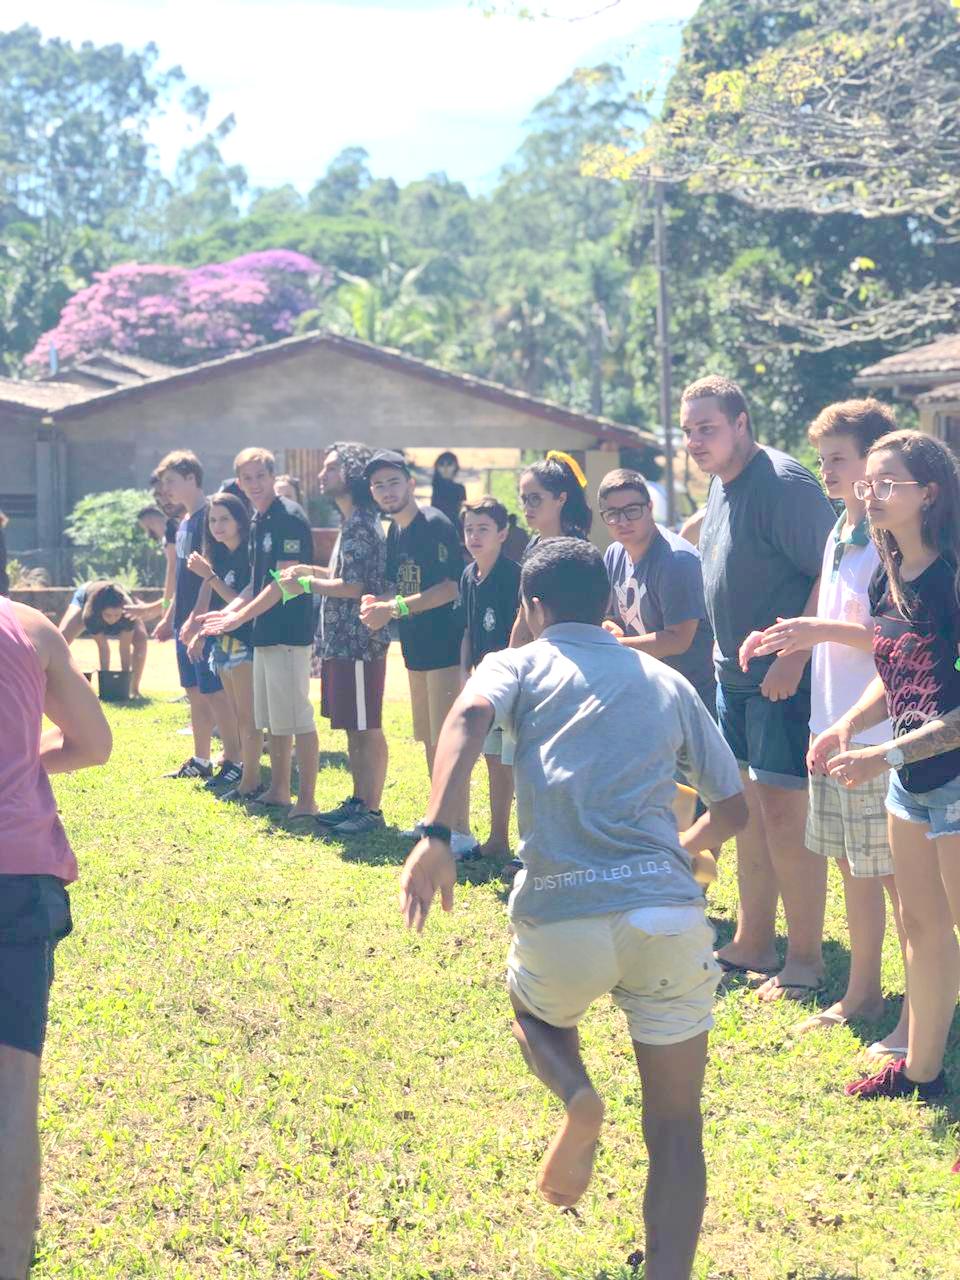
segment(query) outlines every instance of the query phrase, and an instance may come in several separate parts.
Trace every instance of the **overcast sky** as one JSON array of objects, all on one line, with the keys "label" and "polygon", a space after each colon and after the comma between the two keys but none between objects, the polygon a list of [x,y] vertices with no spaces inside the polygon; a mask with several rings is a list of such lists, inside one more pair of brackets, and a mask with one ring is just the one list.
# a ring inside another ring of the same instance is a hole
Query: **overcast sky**
[{"label": "overcast sky", "polygon": [[[368,149],[373,174],[407,181],[441,169],[478,191],[489,185],[523,138],[523,122],[533,106],[576,68],[620,56],[633,83],[656,81],[679,47],[680,22],[697,8],[697,0],[624,0],[603,10],[604,0],[530,0],[530,8],[548,8],[554,17],[530,22],[507,16],[488,17],[464,0],[85,0],[4,0],[1,19],[6,30],[30,21],[47,36],[140,48],[151,40],[160,48],[161,66],[181,64],[188,78],[211,92],[210,124],[233,111],[238,124],[224,151],[229,160],[244,163],[255,187],[292,183],[305,191],[341,148],[356,144]],[[166,169],[190,138],[186,121],[176,112],[160,123],[152,134]]]}]

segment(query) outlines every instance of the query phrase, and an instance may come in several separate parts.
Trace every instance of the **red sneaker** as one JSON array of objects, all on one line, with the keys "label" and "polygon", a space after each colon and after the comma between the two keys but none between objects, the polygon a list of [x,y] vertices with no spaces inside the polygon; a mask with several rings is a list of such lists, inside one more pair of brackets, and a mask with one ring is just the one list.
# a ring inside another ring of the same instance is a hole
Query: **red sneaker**
[{"label": "red sneaker", "polygon": [[906,1074],[906,1058],[891,1063],[874,1075],[847,1085],[844,1090],[847,1095],[867,1100],[915,1096],[922,1102],[934,1101],[946,1092],[946,1083],[943,1070],[930,1082],[914,1082]]}]

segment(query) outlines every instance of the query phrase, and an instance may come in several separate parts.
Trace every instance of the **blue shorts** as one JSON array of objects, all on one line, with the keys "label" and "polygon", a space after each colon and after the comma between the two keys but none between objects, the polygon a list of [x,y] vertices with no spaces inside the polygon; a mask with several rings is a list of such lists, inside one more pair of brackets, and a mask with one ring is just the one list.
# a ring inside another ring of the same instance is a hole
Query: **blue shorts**
[{"label": "blue shorts", "polygon": [[86,601],[86,584],[81,584],[75,590],[70,602],[70,605],[82,610]]},{"label": "blue shorts", "polygon": [[891,770],[885,804],[888,813],[905,821],[930,826],[926,837],[932,840],[942,836],[960,835],[960,776],[928,792],[910,793],[901,785],[896,770]]},{"label": "blue shorts", "polygon": [[809,739],[810,692],[802,689],[787,700],[772,701],[763,696],[758,689],[735,689],[719,684],[717,688],[717,720],[722,733],[740,765],[757,782],[794,790],[807,790],[806,757]]},{"label": "blue shorts", "polygon": [[210,666],[210,654],[214,641],[210,637],[204,644],[200,659],[194,661],[189,658],[186,646],[177,638],[176,643],[176,653],[181,687],[186,690],[197,687],[202,694],[212,694],[222,690],[222,683]]},{"label": "blue shorts", "polygon": [[42,1053],[46,1029],[49,994],[54,972],[53,957],[56,944],[72,930],[68,893],[62,880],[48,875],[1,875],[0,880],[0,1044],[38,1056]]}]

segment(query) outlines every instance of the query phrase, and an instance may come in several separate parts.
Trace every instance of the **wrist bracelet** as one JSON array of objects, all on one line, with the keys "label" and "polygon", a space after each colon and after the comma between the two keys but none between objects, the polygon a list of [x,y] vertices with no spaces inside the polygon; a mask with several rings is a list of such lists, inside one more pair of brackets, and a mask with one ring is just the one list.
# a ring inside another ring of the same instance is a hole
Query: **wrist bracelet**
[{"label": "wrist bracelet", "polygon": [[312,578],[306,575],[297,578],[298,584],[303,588],[304,592],[312,594]]},{"label": "wrist bracelet", "polygon": [[171,603],[170,599],[161,599],[161,609],[164,610],[168,609]]},{"label": "wrist bracelet", "polygon": [[403,596],[398,594],[395,598],[394,604],[395,612],[395,617],[400,618],[404,618],[410,616],[410,610],[408,605]]}]

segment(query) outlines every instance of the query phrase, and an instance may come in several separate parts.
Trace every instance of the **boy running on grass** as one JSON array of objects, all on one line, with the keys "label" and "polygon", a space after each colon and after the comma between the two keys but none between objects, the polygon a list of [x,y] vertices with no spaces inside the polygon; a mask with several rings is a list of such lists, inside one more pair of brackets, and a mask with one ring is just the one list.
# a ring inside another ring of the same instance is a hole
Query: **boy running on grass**
[{"label": "boy running on grass", "polygon": [[[0,986],[0,1276],[5,1280],[24,1280],[31,1262],[40,1179],[38,1127],[38,1091],[55,945],[72,930],[67,885],[77,878],[77,864],[59,817],[48,775],[104,764],[111,753],[111,733],[95,693],[73,661],[64,637],[39,611],[0,598],[0,726]],[[54,727],[42,730],[44,714]]]},{"label": "boy running on grass", "polygon": [[[823,483],[830,500],[843,502],[845,509],[828,540],[824,553],[816,616],[782,620],[746,641],[751,653],[760,656],[814,651],[810,729],[816,738],[850,710],[877,676],[872,654],[873,634],[868,587],[880,559],[870,537],[864,503],[854,494],[854,485],[864,479],[867,453],[874,441],[897,428],[890,408],[873,399],[839,402],[824,409],[809,427],[808,437],[818,451]],[[882,1015],[881,963],[885,921],[884,889],[889,896],[902,945],[903,937],[885,807],[886,773],[849,790],[834,776],[810,771],[806,845],[811,851],[836,860],[842,875],[850,941],[850,968],[846,992],[836,1003],[799,1024],[798,1031],[845,1025],[852,1018],[876,1019]],[[906,1055],[909,1004],[905,997],[897,1027],[868,1051],[876,1057]],[[889,719],[859,733],[852,748],[884,743],[893,737]]]},{"label": "boy running on grass", "polygon": [[[527,558],[521,577],[522,608],[534,642],[487,656],[453,705],[439,738],[426,825],[401,874],[400,902],[407,925],[421,931],[436,892],[451,911],[457,869],[449,847],[450,817],[491,728],[505,729],[513,735],[522,869],[508,903],[513,935],[508,962],[508,986],[515,1015],[513,1030],[529,1067],[565,1105],[566,1117],[544,1158],[538,1184],[547,1201],[573,1206],[588,1186],[604,1111],[580,1055],[577,1025],[593,1001],[608,991],[626,1014],[643,1090],[643,1127],[650,1163],[644,1206],[647,1280],[685,1280],[690,1274],[705,1201],[700,1104],[712,1003],[720,971],[713,957],[713,931],[705,919],[703,894],[691,874],[690,854],[718,846],[748,820],[737,763],[699,697],[684,679],[649,656],[623,647],[601,627],[610,593],[602,555],[586,541],[562,537],[546,541]],[[679,838],[671,808],[677,764],[683,763],[709,809]]]},{"label": "boy running on grass", "polygon": [[[486,496],[475,502],[464,505],[461,518],[466,549],[475,559],[463,571],[460,584],[460,599],[465,628],[461,646],[461,680],[465,684],[471,672],[486,655],[508,647],[519,604],[520,566],[503,555],[503,547],[509,532],[508,515],[505,507],[493,497]],[[498,727],[488,735],[483,748],[488,774],[491,815],[490,836],[480,847],[480,856],[509,858],[509,823],[513,794],[513,743]]]}]

